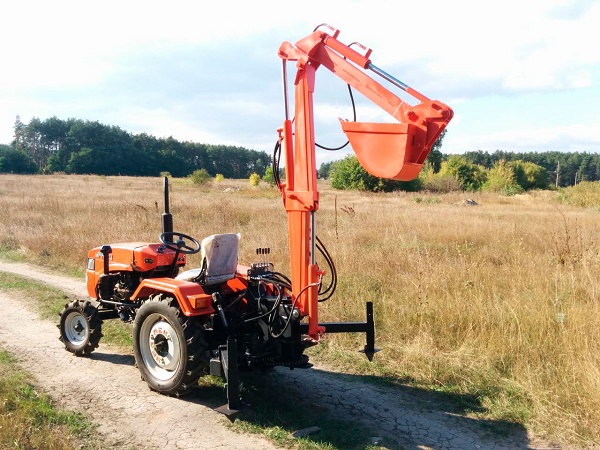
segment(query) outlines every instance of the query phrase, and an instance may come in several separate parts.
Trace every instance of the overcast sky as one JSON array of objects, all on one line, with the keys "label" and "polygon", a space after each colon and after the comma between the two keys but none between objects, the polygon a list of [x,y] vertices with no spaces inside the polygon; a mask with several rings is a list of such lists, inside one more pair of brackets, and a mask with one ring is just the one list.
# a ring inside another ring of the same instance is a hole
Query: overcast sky
[{"label": "overcast sky", "polygon": [[[463,0],[395,1],[378,0],[230,1],[40,1],[12,0],[0,4],[0,143],[11,143],[16,115],[26,124],[32,117],[94,120],[132,132],[212,144],[230,144],[271,153],[284,115],[281,61],[276,54],[282,41],[294,42],[311,33],[318,24],[327,23],[342,31],[338,39],[347,44],[357,41],[374,50],[370,58],[375,65],[429,97],[447,103],[455,112],[442,148],[444,154],[471,151],[600,151],[600,0],[507,0],[495,2]],[[339,127],[338,118],[353,118],[346,85],[322,68],[318,71],[315,97],[316,142],[333,148],[346,142]],[[361,101],[357,112],[359,121],[383,120],[377,107]],[[318,152],[318,164],[345,156],[344,152]],[[288,64],[288,74],[294,73],[294,64]]]}]

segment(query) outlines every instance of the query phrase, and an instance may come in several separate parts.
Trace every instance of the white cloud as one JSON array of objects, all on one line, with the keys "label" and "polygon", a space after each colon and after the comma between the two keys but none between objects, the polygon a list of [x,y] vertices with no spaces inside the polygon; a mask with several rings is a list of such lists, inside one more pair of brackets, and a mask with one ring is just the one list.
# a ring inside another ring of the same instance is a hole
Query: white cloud
[{"label": "white cloud", "polygon": [[444,141],[443,151],[451,153],[467,151],[481,150],[491,152],[502,150],[515,152],[548,151],[591,152],[600,152],[600,116],[592,117],[589,122],[576,124],[567,124],[562,126],[544,127],[537,127],[501,130],[489,133],[473,133],[458,135],[448,134]]},{"label": "white cloud", "polygon": [[[552,101],[545,102],[546,109],[520,103],[518,110],[510,107],[510,96],[539,92],[551,100],[553,92],[574,90],[594,93],[600,62],[596,43],[600,41],[600,2],[564,0],[509,0],[493,3],[469,0],[414,2],[398,6],[384,0],[305,1],[302,7],[284,11],[279,3],[271,1],[196,2],[114,1],[95,3],[58,0],[53,2],[24,0],[1,4],[0,15],[5,19],[0,34],[4,70],[0,74],[0,142],[10,142],[15,115],[20,114],[25,122],[33,117],[77,117],[120,126],[126,130],[204,142],[225,143],[271,149],[277,127],[283,118],[283,99],[276,83],[280,77],[277,49],[281,40],[297,41],[323,21],[341,29],[340,40],[346,44],[356,40],[373,49],[373,63],[432,98],[441,98],[457,111],[446,142],[462,150],[509,148],[524,142],[540,147],[549,145],[568,150],[589,127],[599,125],[588,121],[595,105],[581,106],[564,94],[553,107],[564,112],[560,126],[549,122],[546,129],[535,123],[533,130],[522,131],[528,119],[545,116]],[[320,71],[315,100],[316,128],[322,138],[336,146],[340,133],[337,117],[351,118],[352,111],[344,84]],[[359,102],[359,121],[385,121],[390,119],[375,105]],[[481,116],[494,116],[484,124]],[[485,100],[472,105],[474,97]]]},{"label": "white cloud", "polygon": [[[580,86],[582,68],[600,62],[600,53],[595,49],[600,39],[600,4],[596,2],[593,6],[586,9],[592,2],[581,6],[580,16],[575,21],[569,16],[556,15],[556,8],[565,5],[564,1],[509,1],[492,4],[482,2],[468,14],[473,17],[473,21],[460,21],[448,20],[449,32],[443,41],[444,49],[436,57],[432,55],[431,69],[442,76],[461,77],[467,83],[471,80],[495,80],[507,89],[562,89]],[[449,7],[466,9],[469,2],[448,2]],[[454,18],[448,9],[445,17]]]}]

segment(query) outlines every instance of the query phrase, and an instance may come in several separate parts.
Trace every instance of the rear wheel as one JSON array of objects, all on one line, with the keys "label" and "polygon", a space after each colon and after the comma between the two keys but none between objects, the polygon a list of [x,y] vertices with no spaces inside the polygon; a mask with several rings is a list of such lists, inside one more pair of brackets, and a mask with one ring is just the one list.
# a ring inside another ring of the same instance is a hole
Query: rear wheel
[{"label": "rear wheel", "polygon": [[137,312],[133,327],[133,341],[135,360],[142,377],[147,383],[151,389],[167,395],[182,395],[188,392],[197,382],[208,363],[206,342],[204,338],[203,329],[196,318],[188,318],[183,315],[178,307],[177,303],[172,297],[164,297],[160,294],[151,298],[142,305]]},{"label": "rear wheel", "polygon": [[90,301],[83,301],[77,300],[66,304],[63,310],[60,314],[60,321],[59,325],[60,333],[60,339],[64,344],[66,350],[78,356],[88,355],[98,347],[100,339],[102,336],[101,328],[102,322],[98,314],[97,308],[92,305]]}]

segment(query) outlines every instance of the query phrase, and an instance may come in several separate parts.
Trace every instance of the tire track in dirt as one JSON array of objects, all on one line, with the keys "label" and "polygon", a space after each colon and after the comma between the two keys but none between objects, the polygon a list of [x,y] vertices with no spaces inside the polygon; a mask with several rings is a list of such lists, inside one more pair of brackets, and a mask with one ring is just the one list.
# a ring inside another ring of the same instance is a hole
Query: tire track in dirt
[{"label": "tire track in dirt", "polygon": [[[17,356],[21,364],[36,377],[41,387],[52,395],[64,408],[89,414],[97,424],[111,447],[198,449],[270,449],[277,448],[265,440],[253,435],[242,435],[228,429],[225,417],[193,399],[189,401],[167,397],[151,392],[141,380],[137,369],[133,368],[133,357],[102,343],[99,349],[87,358],[77,358],[66,352],[58,339],[56,324],[40,320],[36,314],[24,307],[26,302],[0,295],[3,316],[0,320],[0,343]],[[293,370],[278,368],[264,378],[274,396],[280,390],[293,395],[300,403],[325,408],[335,417],[363,423],[369,428],[371,436],[385,436],[385,442],[407,449],[486,449],[501,450],[563,448],[535,440],[523,427],[514,426],[507,437],[490,431],[492,423],[445,411],[422,395],[412,395],[409,389],[375,386],[317,367],[306,370]],[[87,298],[84,281],[58,275],[45,269],[21,263],[0,262],[0,270],[30,277],[81,299]]]}]

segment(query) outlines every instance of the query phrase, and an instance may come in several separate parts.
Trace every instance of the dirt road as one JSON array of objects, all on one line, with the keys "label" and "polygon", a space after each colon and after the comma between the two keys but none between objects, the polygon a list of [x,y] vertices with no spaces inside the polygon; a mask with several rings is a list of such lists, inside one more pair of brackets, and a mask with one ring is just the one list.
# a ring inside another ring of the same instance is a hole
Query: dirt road
[{"label": "dirt road", "polygon": [[[58,338],[56,323],[43,321],[27,306],[29,302],[0,293],[0,345],[18,357],[19,362],[35,377],[40,387],[52,395],[62,407],[89,415],[98,425],[110,448],[227,449],[275,449],[272,443],[254,435],[243,435],[231,430],[225,417],[215,411],[197,396],[185,400],[166,397],[150,391],[133,365],[133,356],[102,343],[97,351],[87,358],[77,358],[66,352]],[[328,409],[333,416],[365,423],[371,436],[384,436],[383,446],[411,449],[524,449],[561,448],[538,442],[522,427],[511,427],[507,437],[491,431],[493,423],[469,418],[459,413],[446,411],[424,393],[406,388],[383,387],[364,383],[349,376],[316,367],[308,370],[277,369],[267,377],[275,396],[278,387],[285,386],[286,391],[293,389],[298,401]],[[84,281],[58,275],[47,270],[25,264],[0,262],[0,271],[22,275],[64,290],[66,294],[82,299],[86,298]]]}]

